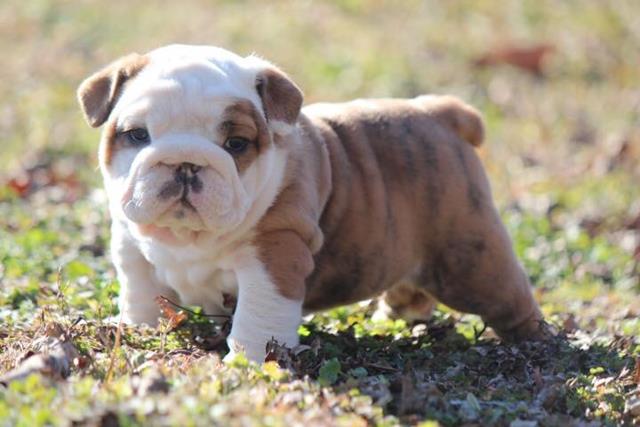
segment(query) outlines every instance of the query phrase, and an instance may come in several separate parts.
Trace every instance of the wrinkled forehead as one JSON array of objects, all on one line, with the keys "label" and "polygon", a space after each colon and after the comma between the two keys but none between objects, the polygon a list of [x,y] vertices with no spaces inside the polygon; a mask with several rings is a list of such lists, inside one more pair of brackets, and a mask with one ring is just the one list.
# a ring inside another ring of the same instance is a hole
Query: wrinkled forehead
[{"label": "wrinkled forehead", "polygon": [[149,62],[141,72],[127,84],[113,112],[119,127],[142,126],[158,130],[166,125],[192,127],[196,124],[219,117],[232,100],[243,98],[251,102],[259,112],[263,113],[260,98],[255,88],[256,80],[256,70],[243,58],[219,48],[200,46],[169,46],[148,53]]}]

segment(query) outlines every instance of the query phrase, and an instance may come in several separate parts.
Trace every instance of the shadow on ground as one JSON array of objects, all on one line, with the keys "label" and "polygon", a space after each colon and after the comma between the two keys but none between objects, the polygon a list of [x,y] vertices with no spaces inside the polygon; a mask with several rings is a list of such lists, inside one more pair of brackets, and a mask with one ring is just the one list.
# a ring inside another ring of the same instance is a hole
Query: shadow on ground
[{"label": "shadow on ground", "polygon": [[[583,333],[560,334],[544,342],[528,342],[515,345],[504,344],[495,339],[478,338],[474,343],[458,332],[452,323],[430,323],[426,329],[418,327],[418,333],[409,338],[395,338],[391,336],[367,336],[358,338],[352,329],[335,335],[314,329],[303,342],[304,350],[296,356],[277,348],[272,354],[282,367],[287,367],[301,377],[307,375],[323,384],[330,383],[336,392],[348,392],[354,389],[368,395],[389,414],[399,417],[403,422],[414,423],[424,419],[434,419],[446,425],[477,423],[481,425],[507,425],[515,419],[536,421],[545,426],[564,426],[584,423],[585,419],[598,419],[596,423],[615,424],[621,421],[601,414],[622,413],[625,402],[613,393],[607,398],[607,386],[631,388],[631,384],[624,385],[622,379],[633,367],[633,358],[620,355],[632,342],[622,337],[607,344],[598,342]],[[598,393],[602,399],[595,399],[593,393]]]}]

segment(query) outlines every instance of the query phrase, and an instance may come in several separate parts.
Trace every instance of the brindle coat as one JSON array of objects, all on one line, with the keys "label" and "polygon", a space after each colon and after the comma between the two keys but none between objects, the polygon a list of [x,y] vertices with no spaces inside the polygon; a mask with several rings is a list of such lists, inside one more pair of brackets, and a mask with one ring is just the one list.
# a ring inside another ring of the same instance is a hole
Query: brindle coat
[{"label": "brindle coat", "polygon": [[[283,74],[274,68],[259,74],[256,85],[266,117],[261,116],[250,102],[240,100],[225,111],[224,134],[248,138],[254,143],[248,153],[236,162],[241,174],[270,142],[266,121],[297,122],[298,133],[285,137],[276,135],[274,143],[289,152],[286,175],[280,193],[255,230],[254,245],[282,295],[303,300],[306,310],[317,310],[366,299],[387,291],[387,300],[394,309],[428,315],[434,305],[431,296],[456,309],[481,315],[498,333],[507,338],[535,338],[541,335],[540,323],[542,316],[531,294],[529,282],[514,255],[509,238],[493,204],[488,181],[473,147],[483,142],[483,124],[476,111],[453,97],[426,96],[410,100],[364,100],[341,104],[317,104],[306,108],[298,115],[302,99],[301,91]],[[112,64],[85,81],[77,92],[86,117],[93,127],[105,123],[124,85],[148,63],[148,57],[132,54]],[[117,136],[113,122],[104,133],[100,157],[102,164],[109,165]]]},{"label": "brindle coat", "polygon": [[[480,117],[473,109],[454,98],[429,96],[408,100],[369,100],[338,104],[324,104],[307,107],[297,120],[303,136],[300,146],[291,150],[287,176],[282,191],[259,225],[255,242],[266,265],[284,295],[304,299],[305,310],[319,310],[376,296],[398,284],[397,291],[414,293],[415,303],[429,309],[428,294],[456,310],[478,314],[504,338],[537,338],[540,334],[541,313],[532,296],[528,279],[515,257],[509,237],[493,204],[489,183],[474,148],[483,141],[483,127]],[[296,143],[284,140],[277,144]]]}]

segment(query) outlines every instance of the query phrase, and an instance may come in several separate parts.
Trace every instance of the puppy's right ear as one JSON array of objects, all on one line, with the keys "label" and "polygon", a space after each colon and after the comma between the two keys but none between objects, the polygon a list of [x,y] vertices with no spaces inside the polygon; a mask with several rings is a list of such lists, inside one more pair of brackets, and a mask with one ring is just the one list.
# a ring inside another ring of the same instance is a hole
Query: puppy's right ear
[{"label": "puppy's right ear", "polygon": [[82,82],[77,91],[77,96],[80,106],[89,125],[93,127],[99,127],[107,120],[122,90],[124,83],[129,79],[135,76],[148,62],[148,57],[134,53],[115,61],[96,73],[92,75]]}]

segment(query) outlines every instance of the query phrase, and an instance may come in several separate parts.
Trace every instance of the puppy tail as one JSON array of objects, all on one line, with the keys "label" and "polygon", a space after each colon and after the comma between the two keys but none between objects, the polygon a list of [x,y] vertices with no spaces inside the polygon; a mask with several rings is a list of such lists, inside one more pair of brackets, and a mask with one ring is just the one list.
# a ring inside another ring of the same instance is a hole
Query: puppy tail
[{"label": "puppy tail", "polygon": [[484,126],[482,118],[479,112],[474,108],[455,97],[447,95],[442,96],[434,95],[422,95],[413,100],[432,117],[445,126],[451,129],[463,139],[475,147],[479,147],[482,143],[484,139]]}]

